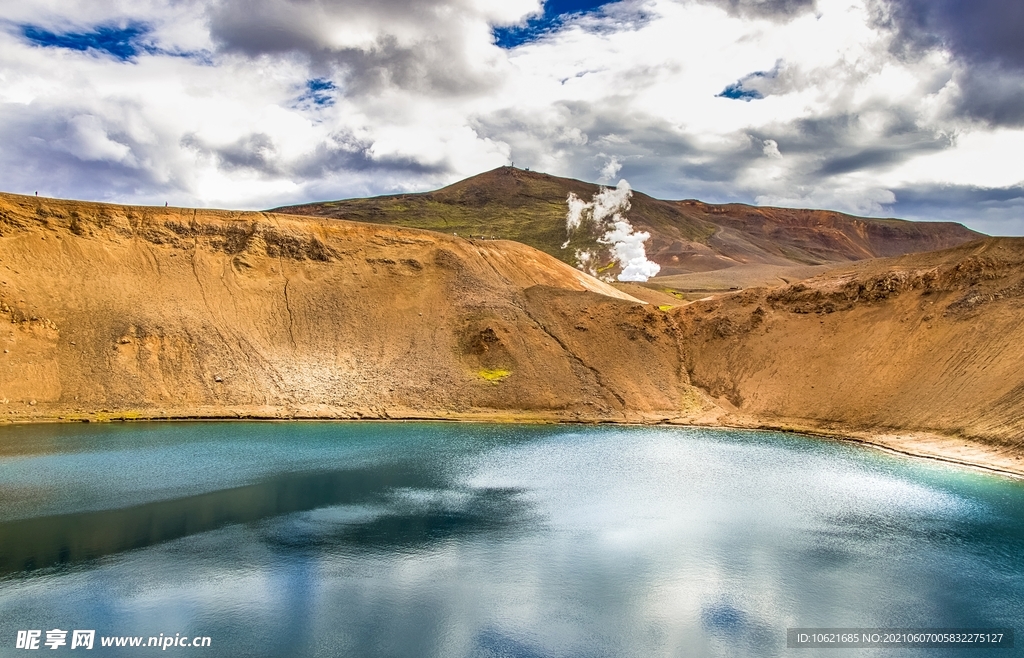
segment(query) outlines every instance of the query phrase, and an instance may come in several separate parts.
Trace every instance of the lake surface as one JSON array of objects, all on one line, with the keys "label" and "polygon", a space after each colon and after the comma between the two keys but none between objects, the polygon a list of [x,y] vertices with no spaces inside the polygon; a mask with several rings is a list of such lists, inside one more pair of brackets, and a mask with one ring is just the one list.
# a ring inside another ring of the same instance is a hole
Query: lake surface
[{"label": "lake surface", "polygon": [[[99,648],[100,636],[209,636],[210,648],[169,648],[166,655],[247,656],[430,656],[481,657],[963,655],[964,650],[786,649],[787,627],[1015,627],[1024,633],[1024,488],[1021,482],[938,463],[901,458],[857,446],[780,433],[671,428],[492,425],[429,423],[151,423],[0,427],[0,656],[34,655],[14,648],[17,630],[96,629],[95,655],[153,654],[157,648]],[[985,656],[1023,655],[1019,648],[982,651]]]}]

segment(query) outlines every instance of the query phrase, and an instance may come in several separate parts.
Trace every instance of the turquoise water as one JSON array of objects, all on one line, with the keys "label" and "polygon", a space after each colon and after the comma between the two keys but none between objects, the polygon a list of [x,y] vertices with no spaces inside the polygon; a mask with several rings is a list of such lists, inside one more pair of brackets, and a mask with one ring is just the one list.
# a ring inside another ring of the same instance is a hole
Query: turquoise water
[{"label": "turquoise water", "polygon": [[[963,650],[786,650],[788,627],[1017,627],[1024,618],[1024,486],[1020,482],[936,463],[900,458],[856,446],[778,433],[669,428],[486,425],[430,423],[167,423],[0,428],[0,656],[33,655],[14,647],[20,629],[94,629],[99,636],[209,636],[211,648],[169,648],[166,655],[249,656],[800,656],[963,655]],[[155,648],[100,649],[87,655],[153,655]],[[1020,648],[983,651],[982,656],[1024,655]]]}]

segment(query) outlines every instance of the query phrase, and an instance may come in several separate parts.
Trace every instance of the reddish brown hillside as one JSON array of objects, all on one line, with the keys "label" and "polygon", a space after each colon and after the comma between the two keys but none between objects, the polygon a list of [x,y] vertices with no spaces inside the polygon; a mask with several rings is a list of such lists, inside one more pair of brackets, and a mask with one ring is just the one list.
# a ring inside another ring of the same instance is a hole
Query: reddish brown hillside
[{"label": "reddish brown hillside", "polygon": [[[752,263],[786,266],[832,263],[946,248],[981,237],[959,224],[856,217],[829,211],[756,207],[739,204],[714,205],[693,201],[663,201],[635,191],[627,217],[636,228],[652,233],[647,249],[649,257],[662,266],[661,276],[716,270]],[[421,228],[462,235],[495,237],[520,241],[573,265],[574,251],[560,248],[565,240],[566,196],[571,192],[587,200],[600,189],[598,185],[503,166],[433,192],[325,202],[280,208],[277,212],[339,218]]]},{"label": "reddish brown hillside", "polygon": [[737,260],[744,257],[743,249],[737,249],[728,237],[742,235],[743,242],[754,247],[753,252],[773,253],[782,259],[804,261],[809,264],[867,259],[943,249],[975,239],[981,236],[959,224],[948,222],[912,222],[895,219],[862,218],[831,211],[748,206],[743,204],[712,205],[693,200],[676,202],[687,216],[716,224],[722,229],[711,239],[710,244],[725,253],[734,253]]}]

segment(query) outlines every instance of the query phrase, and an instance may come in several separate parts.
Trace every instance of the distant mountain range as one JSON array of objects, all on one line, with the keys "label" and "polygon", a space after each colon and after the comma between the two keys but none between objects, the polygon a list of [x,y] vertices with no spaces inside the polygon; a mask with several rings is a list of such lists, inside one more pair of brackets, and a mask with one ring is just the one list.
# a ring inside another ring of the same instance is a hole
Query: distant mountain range
[{"label": "distant mountain range", "polygon": [[[661,266],[659,278],[758,265],[781,267],[825,265],[953,247],[985,236],[956,223],[856,217],[833,211],[750,206],[743,204],[710,205],[696,200],[664,201],[634,190],[629,211],[624,215],[635,229],[651,233],[645,248],[649,259]],[[562,248],[568,237],[566,228],[567,198],[570,193],[588,201],[601,189],[599,185],[503,166],[432,192],[329,201],[276,208],[274,212],[335,218],[433,230],[466,237],[500,238],[520,241],[576,267],[575,248],[588,248],[602,253],[599,270],[611,279],[620,269],[611,263],[608,245],[598,243],[594,235],[574,240],[569,248]]]}]

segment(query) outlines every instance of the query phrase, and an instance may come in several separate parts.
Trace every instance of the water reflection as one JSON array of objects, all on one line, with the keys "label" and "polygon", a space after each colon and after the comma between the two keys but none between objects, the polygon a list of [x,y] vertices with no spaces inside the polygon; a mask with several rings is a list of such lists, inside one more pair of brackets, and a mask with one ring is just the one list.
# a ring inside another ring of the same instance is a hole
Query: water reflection
[{"label": "water reflection", "polygon": [[254,484],[193,496],[117,509],[43,517],[0,523],[0,575],[60,565],[72,565],[213,530],[230,524],[247,523],[331,506],[376,504],[380,511],[367,519],[348,518],[342,523],[295,523],[266,537],[269,542],[290,550],[323,549],[330,545],[350,544],[354,547],[383,549],[412,547],[471,533],[499,533],[523,521],[527,515],[517,489],[466,489],[453,496],[435,472],[391,465],[383,467],[323,473],[289,474]]},{"label": "water reflection", "polygon": [[[900,626],[1013,625],[1024,612],[1024,487],[1017,483],[830,443],[777,434],[641,428],[529,428],[296,424],[287,426],[188,427],[196,433],[177,443],[165,433],[132,449],[127,434],[102,440],[103,460],[82,443],[0,456],[0,499],[19,500],[21,519],[0,522],[0,655],[13,629],[63,625],[115,634],[189,633],[213,636],[218,656],[517,656],[784,655],[787,626]],[[172,475],[116,480],[103,477],[112,453],[164,475],[182,464],[202,462],[207,469],[183,485]]]}]

